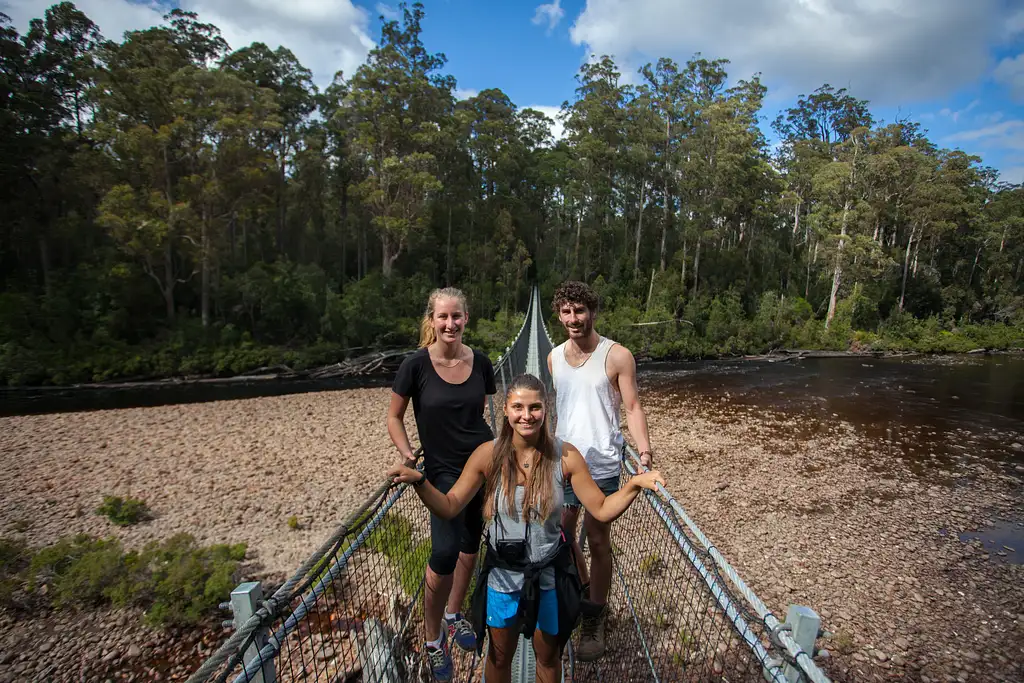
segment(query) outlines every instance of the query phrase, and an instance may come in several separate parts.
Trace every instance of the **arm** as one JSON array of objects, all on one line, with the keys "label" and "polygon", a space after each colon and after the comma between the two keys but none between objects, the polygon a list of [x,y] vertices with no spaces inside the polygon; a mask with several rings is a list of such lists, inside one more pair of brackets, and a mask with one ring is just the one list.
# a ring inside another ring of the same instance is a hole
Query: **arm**
[{"label": "arm", "polygon": [[462,511],[484,484],[486,472],[491,461],[493,442],[486,442],[478,447],[470,457],[459,478],[446,495],[442,493],[425,478],[425,474],[404,465],[395,465],[387,471],[395,483],[410,483],[414,485],[414,489],[426,507],[433,513],[445,519],[452,519]]},{"label": "arm", "polygon": [[642,489],[654,490],[658,483],[665,484],[659,472],[648,471],[632,478],[616,493],[606,497],[594,481],[582,456],[576,448],[570,444],[566,443],[563,450],[563,472],[569,475],[573,489],[588,513],[600,522],[609,523],[621,516],[632,503]]},{"label": "arm", "polygon": [[638,451],[641,455],[641,464],[648,468],[652,466],[650,439],[646,415],[639,401],[635,360],[631,352],[621,345],[616,345],[612,350],[614,354],[613,361],[617,377],[617,384],[626,413],[626,419],[629,431],[636,442]]},{"label": "arm", "polygon": [[387,419],[387,426],[389,435],[393,443],[399,452],[399,463],[409,467],[414,466],[416,459],[404,423],[404,418],[409,401],[409,397],[402,396],[396,393],[392,392]]}]

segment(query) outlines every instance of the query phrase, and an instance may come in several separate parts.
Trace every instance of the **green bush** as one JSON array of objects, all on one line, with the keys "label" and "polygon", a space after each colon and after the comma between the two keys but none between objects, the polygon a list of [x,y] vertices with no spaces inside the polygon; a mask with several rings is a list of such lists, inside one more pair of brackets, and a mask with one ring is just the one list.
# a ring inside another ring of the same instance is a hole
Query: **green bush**
[{"label": "green bush", "polygon": [[104,496],[102,505],[96,509],[96,513],[107,517],[109,521],[118,526],[129,526],[152,519],[152,515],[145,501],[131,497],[125,498],[118,496]]},{"label": "green bush", "polygon": [[28,571],[28,588],[34,592],[44,586],[55,605],[60,607],[76,605],[87,606],[100,606],[119,590],[119,585],[125,576],[124,556],[119,541],[115,539],[104,540],[94,539],[83,534],[72,538],[60,540],[55,544],[38,551],[32,559]]},{"label": "green bush", "polygon": [[51,601],[56,607],[94,607],[109,604],[120,607],[132,605],[147,609],[146,620],[154,626],[186,626],[195,624],[221,601],[229,596],[236,582],[239,562],[245,558],[245,544],[200,547],[189,534],[179,534],[163,542],[150,543],[140,552],[124,552],[117,539],[100,540],[83,535],[61,540],[32,554],[23,546],[11,541],[0,541],[0,590],[11,589],[23,583],[34,597]]},{"label": "green bush", "polygon": [[[235,584],[238,563],[245,557],[246,544],[226,545],[221,544],[203,548],[196,544],[194,538],[187,534],[179,534],[161,543],[151,543],[144,548],[137,565],[138,571],[148,579],[136,585],[133,602],[150,603],[146,618],[149,623],[159,626],[183,626],[197,623],[201,617],[229,595]],[[145,591],[137,590],[141,586]]]},{"label": "green bush", "polygon": [[30,564],[32,555],[24,541],[18,539],[0,538],[0,606],[11,606],[14,600],[14,596],[23,583],[23,574]]}]

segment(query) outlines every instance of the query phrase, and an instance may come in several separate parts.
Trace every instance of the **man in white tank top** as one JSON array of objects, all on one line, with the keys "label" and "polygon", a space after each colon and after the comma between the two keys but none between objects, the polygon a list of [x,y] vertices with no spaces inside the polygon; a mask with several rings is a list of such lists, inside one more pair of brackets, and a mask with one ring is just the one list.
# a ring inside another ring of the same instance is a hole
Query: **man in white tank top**
[{"label": "man in white tank top", "polygon": [[[553,306],[568,334],[569,340],[552,350],[547,359],[556,394],[557,437],[574,445],[583,456],[594,479],[607,496],[618,489],[624,439],[620,426],[620,408],[625,407],[627,424],[646,468],[652,465],[652,455],[645,413],[639,401],[634,356],[624,346],[599,335],[593,328],[599,299],[586,284],[569,281],[559,287],[553,298]],[[591,553],[589,599],[583,603],[580,645],[575,655],[582,661],[594,661],[604,654],[606,605],[612,574],[610,524],[601,523],[586,514],[584,522]],[[580,504],[568,481],[566,485],[563,528],[574,544],[577,557],[581,556],[576,534]],[[587,567],[581,565],[578,570],[585,585],[588,581]]]}]

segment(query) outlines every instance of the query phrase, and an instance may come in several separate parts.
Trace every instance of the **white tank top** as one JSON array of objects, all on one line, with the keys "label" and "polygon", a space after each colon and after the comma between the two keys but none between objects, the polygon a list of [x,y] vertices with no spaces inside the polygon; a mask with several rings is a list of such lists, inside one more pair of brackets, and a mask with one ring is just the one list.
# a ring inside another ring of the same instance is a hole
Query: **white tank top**
[{"label": "white tank top", "polygon": [[574,445],[582,453],[594,480],[619,476],[624,439],[620,426],[621,395],[608,378],[606,368],[607,355],[615,342],[602,336],[592,355],[581,366],[574,368],[564,358],[568,341],[556,347],[552,353],[552,373],[556,396],[556,437]]}]

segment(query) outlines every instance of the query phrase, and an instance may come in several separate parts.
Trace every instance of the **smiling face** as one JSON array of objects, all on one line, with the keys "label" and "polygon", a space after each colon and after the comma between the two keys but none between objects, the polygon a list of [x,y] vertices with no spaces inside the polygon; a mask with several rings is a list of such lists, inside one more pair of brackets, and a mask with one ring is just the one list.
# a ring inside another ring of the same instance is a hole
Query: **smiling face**
[{"label": "smiling face", "polygon": [[440,297],[435,304],[432,320],[431,320],[437,339],[449,344],[461,341],[464,329],[468,316],[461,301],[457,298],[447,297]]},{"label": "smiling face", "polygon": [[594,320],[594,314],[585,304],[566,301],[559,306],[559,318],[571,340],[572,339],[584,339],[590,336],[593,330]]},{"label": "smiling face", "polygon": [[530,389],[512,389],[507,398],[504,407],[504,412],[512,429],[524,439],[531,439],[539,434],[543,428],[546,410],[542,394],[538,391]]}]

